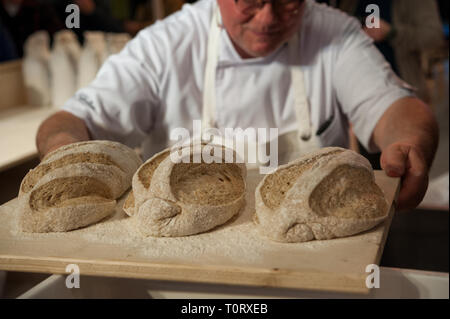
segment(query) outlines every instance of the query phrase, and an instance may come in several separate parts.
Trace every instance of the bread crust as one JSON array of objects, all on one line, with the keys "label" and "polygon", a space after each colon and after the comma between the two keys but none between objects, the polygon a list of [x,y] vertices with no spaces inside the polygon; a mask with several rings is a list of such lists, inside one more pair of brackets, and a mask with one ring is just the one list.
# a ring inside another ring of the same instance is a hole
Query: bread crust
[{"label": "bread crust", "polygon": [[116,200],[120,197],[130,188],[132,176],[142,162],[138,155],[131,149],[119,143],[107,141],[88,141],[64,146],[48,154],[39,165],[28,173],[22,181],[19,193],[20,216],[19,221],[22,230],[26,232],[62,232],[84,227],[99,221],[115,211]]},{"label": "bread crust", "polygon": [[[136,227],[142,235],[160,237],[175,237],[191,235],[207,231],[226,222],[238,213],[245,204],[245,183],[246,171],[245,164],[236,163],[208,164],[203,162],[196,164],[174,163],[170,157],[170,149],[166,149],[154,156],[142,166],[133,177],[133,187],[134,207],[130,209],[131,199],[127,199],[128,203],[123,208],[134,218]],[[152,173],[149,187],[145,187],[144,182],[138,177],[143,175],[141,169],[154,163],[163,157]],[[192,186],[184,189],[189,195],[183,196],[183,187],[179,186],[183,181]],[[205,183],[206,179],[224,185],[222,188],[216,187],[212,184]],[[209,185],[210,190],[205,190],[205,185]],[[221,173],[231,175],[222,177]],[[188,156],[195,156],[194,152]]]},{"label": "bread crust", "polygon": [[[274,173],[265,177],[256,188],[255,195],[256,212],[254,220],[261,234],[275,241],[282,242],[302,242],[316,239],[321,240],[353,235],[372,228],[384,220],[388,213],[388,206],[382,190],[375,183],[375,177],[370,163],[362,156],[352,151],[338,148],[325,148],[315,152],[311,153],[277,169]],[[275,178],[290,169],[299,173],[290,180],[294,181],[285,193],[284,197],[277,200],[271,200],[264,192],[271,194],[276,194],[277,185],[266,186]]]}]

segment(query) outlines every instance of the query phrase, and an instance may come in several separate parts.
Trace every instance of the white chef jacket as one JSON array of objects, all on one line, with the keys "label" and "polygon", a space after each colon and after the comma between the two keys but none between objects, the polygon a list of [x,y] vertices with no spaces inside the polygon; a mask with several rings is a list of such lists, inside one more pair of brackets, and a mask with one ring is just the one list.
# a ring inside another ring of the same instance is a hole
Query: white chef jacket
[{"label": "white chef jacket", "polygon": [[[88,86],[79,91],[61,108],[83,119],[94,139],[116,140],[132,147],[143,145],[145,159],[168,145],[171,130],[177,128],[193,129],[193,121],[202,119],[202,101],[207,53],[209,28],[217,5],[216,0],[203,0],[191,5],[184,5],[182,10],[143,30],[118,54],[111,56],[101,68],[94,81]],[[398,78],[370,39],[362,30],[358,21],[337,10],[310,0],[306,0],[306,6],[301,26],[298,53],[304,76],[305,88],[310,107],[311,123],[323,146],[335,146],[348,147],[348,122],[352,122],[355,133],[365,147],[371,151],[378,150],[371,142],[372,133],[376,124],[387,108],[400,98],[413,95],[412,88]],[[221,29],[219,58],[216,74],[216,125],[221,131],[225,128],[279,128],[279,135],[299,129],[296,119],[287,44],[266,57],[247,59],[242,59],[235,49],[225,29]]]}]

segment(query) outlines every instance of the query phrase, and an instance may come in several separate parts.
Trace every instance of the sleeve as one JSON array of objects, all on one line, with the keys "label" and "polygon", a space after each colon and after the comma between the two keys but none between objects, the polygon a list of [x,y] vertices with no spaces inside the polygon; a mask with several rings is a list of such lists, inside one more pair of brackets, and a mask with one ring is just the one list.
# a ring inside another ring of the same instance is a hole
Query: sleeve
[{"label": "sleeve", "polygon": [[360,141],[369,152],[375,152],[379,151],[372,141],[373,130],[384,113],[393,103],[402,98],[414,95],[413,88],[398,78],[382,55],[373,44],[372,40],[363,32],[358,21],[353,18],[346,18],[341,35],[335,38],[335,57],[336,61],[332,79],[338,101],[343,111],[353,126],[353,130]]},{"label": "sleeve", "polygon": [[121,52],[108,58],[99,71],[94,81],[88,86],[79,90],[61,109],[67,111],[84,120],[93,138],[118,141],[131,147],[139,146],[152,129],[155,115],[159,106],[159,81],[162,72],[161,53],[156,48],[149,31],[145,29],[139,33],[137,37],[129,42]]}]

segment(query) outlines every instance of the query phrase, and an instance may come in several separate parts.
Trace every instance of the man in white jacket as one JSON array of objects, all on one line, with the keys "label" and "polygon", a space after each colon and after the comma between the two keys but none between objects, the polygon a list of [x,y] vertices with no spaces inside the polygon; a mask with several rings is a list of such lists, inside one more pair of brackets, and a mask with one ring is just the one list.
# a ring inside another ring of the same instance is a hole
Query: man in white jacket
[{"label": "man in white jacket", "polygon": [[427,190],[429,168],[434,157],[438,140],[437,124],[428,106],[415,97],[411,87],[397,78],[369,38],[361,30],[359,23],[345,14],[310,0],[285,0],[271,1],[249,0],[204,0],[192,5],[185,5],[181,11],[140,32],[121,53],[108,59],[92,83],[79,91],[64,105],[62,110],[45,121],[40,127],[37,138],[37,145],[41,156],[65,144],[91,139],[111,139],[133,146],[143,146],[145,159],[169,144],[170,131],[180,127],[193,131],[193,120],[201,119],[220,130],[227,128],[278,128],[280,136],[299,130],[300,141],[313,141],[318,146],[348,146],[348,124],[352,123],[354,131],[366,148],[372,151],[382,151],[381,166],[389,176],[402,177],[403,181],[398,205],[400,209],[413,208],[419,204]]}]

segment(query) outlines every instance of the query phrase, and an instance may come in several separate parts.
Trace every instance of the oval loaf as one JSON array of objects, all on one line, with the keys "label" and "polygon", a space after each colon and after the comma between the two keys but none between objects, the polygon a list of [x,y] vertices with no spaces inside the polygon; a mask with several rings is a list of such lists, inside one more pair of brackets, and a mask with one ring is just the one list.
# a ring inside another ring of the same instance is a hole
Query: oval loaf
[{"label": "oval loaf", "polygon": [[[188,162],[184,156],[181,161],[176,163],[170,158],[170,148],[155,155],[140,167],[133,177],[133,192],[126,201],[124,208],[129,215],[133,215],[137,229],[145,236],[166,237],[174,237],[191,235],[207,231],[226,222],[239,212],[245,204],[245,183],[246,171],[245,164],[233,163],[224,163],[217,158],[211,163],[200,162],[195,164],[193,159],[196,154],[191,145],[191,150]],[[224,152],[226,148],[215,145]],[[202,143],[201,150],[205,150]]]},{"label": "oval loaf", "polygon": [[302,242],[316,239],[321,240],[349,236],[369,229],[378,224],[386,218],[388,206],[382,191],[376,184],[373,171],[369,162],[362,156],[352,151],[339,148],[325,148],[318,151],[311,153],[277,169],[273,174],[268,175],[261,181],[256,190],[255,197],[256,209],[255,220],[260,232],[274,241],[283,242]]},{"label": "oval loaf", "polygon": [[20,208],[20,216],[19,220],[22,230],[26,232],[60,232],[72,230],[92,224],[106,217],[115,210],[116,200],[130,187],[133,174],[142,163],[137,154],[131,149],[119,143],[107,141],[87,141],[64,146],[48,154],[37,167],[29,172],[24,178],[21,184],[18,197]]}]

